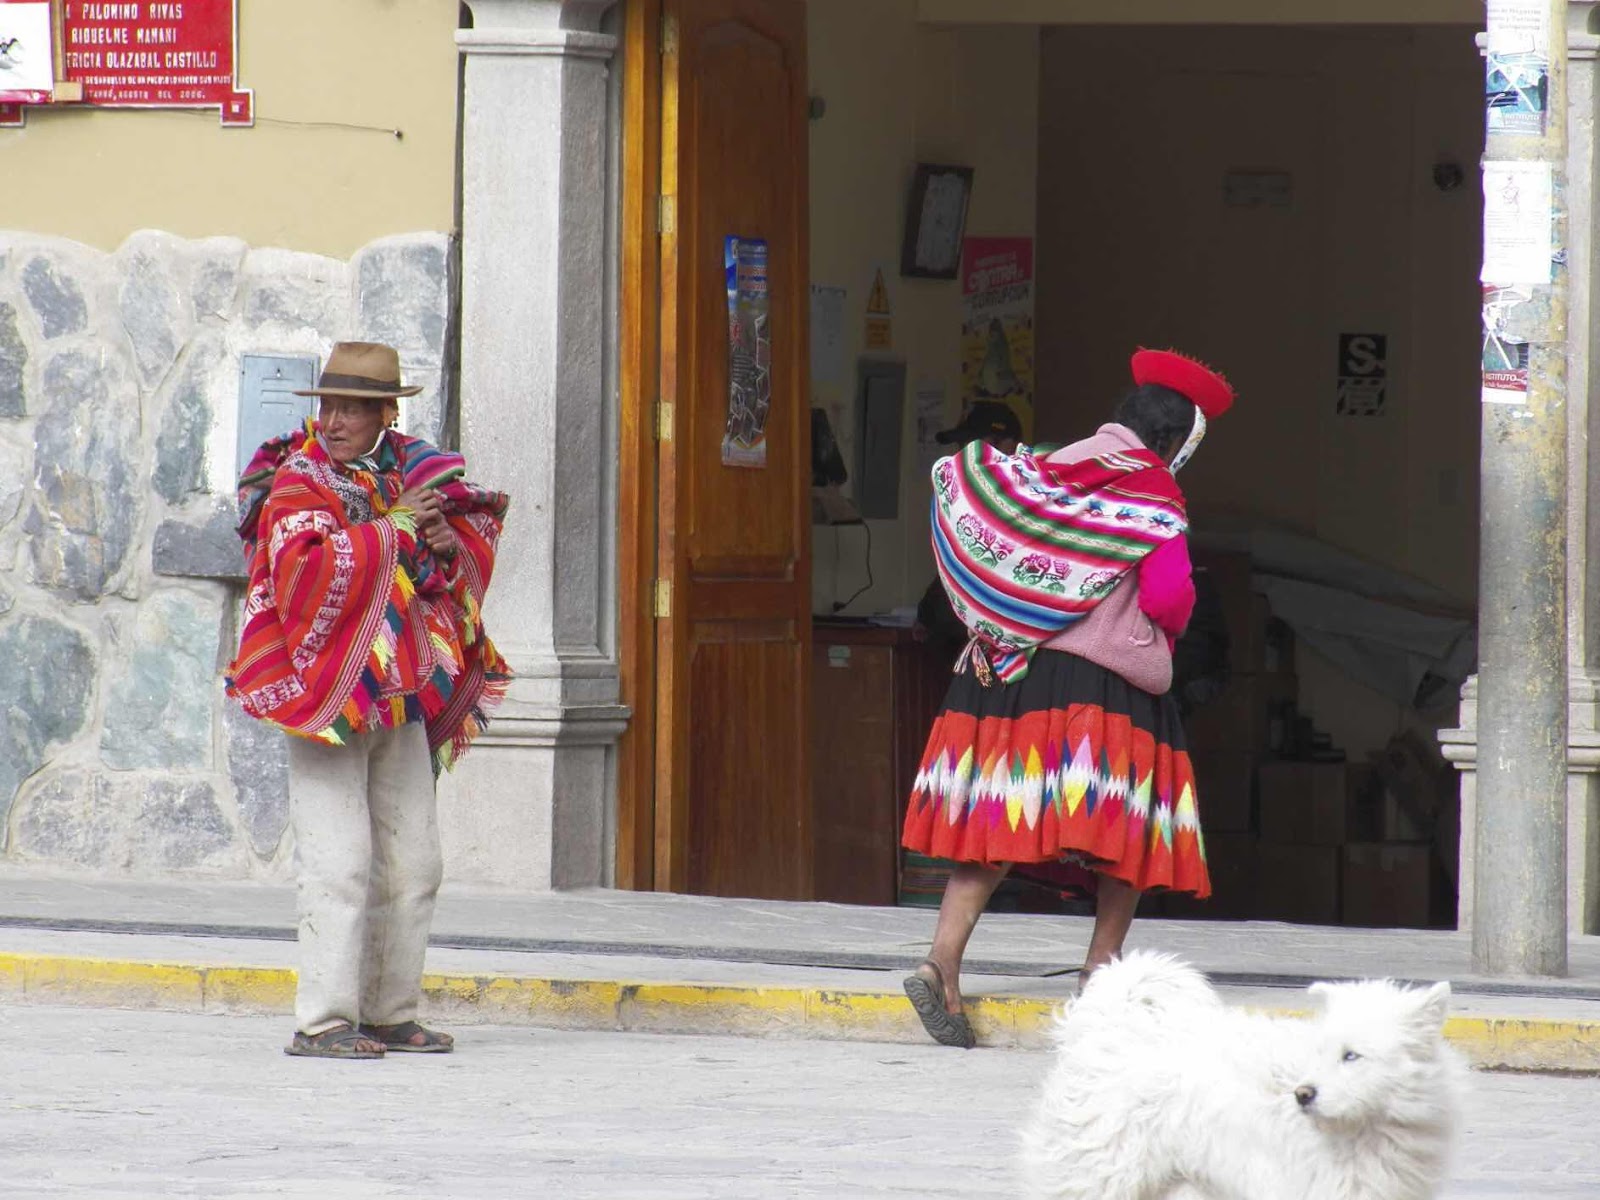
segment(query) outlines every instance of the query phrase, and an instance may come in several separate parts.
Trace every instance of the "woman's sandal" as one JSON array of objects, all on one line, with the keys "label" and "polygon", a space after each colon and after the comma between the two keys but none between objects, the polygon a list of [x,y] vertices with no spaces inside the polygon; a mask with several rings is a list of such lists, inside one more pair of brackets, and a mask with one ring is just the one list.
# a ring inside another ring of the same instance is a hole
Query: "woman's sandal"
[{"label": "woman's sandal", "polygon": [[[284,1053],[291,1056],[359,1060],[382,1059],[385,1052],[380,1040],[363,1031],[358,1031],[348,1023],[340,1023],[314,1035],[297,1031]],[[373,1049],[373,1043],[381,1043]]]},{"label": "woman's sandal", "polygon": [[[967,1049],[974,1048],[976,1040],[970,1022],[964,1013],[951,1013],[946,1010],[944,978],[940,969],[932,960],[924,959],[903,982],[903,987],[926,1031],[938,1044]],[[934,977],[931,981],[916,972],[926,967]]]},{"label": "woman's sandal", "polygon": [[451,1035],[428,1029],[415,1021],[408,1021],[393,1025],[378,1025],[364,1024],[360,1026],[360,1034],[380,1042],[390,1051],[417,1053],[448,1053],[453,1050],[454,1040]]}]

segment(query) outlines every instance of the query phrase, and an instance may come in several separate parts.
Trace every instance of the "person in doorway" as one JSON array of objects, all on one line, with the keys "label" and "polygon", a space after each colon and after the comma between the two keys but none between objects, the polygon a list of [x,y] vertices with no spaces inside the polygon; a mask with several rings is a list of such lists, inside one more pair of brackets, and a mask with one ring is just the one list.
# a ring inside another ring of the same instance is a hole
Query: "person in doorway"
[{"label": "person in doorway", "polygon": [[317,387],[296,394],[319,397],[317,419],[259,447],[240,481],[241,526],[249,575],[238,655],[227,671],[227,689],[249,715],[289,732],[291,812],[298,884],[300,966],[292,1056],[375,1060],[389,1050],[438,1053],[452,1050],[453,1038],[417,1023],[424,955],[442,868],[434,779],[469,747],[509,684],[510,672],[486,635],[480,614],[508,501],[505,495],[465,482],[463,458],[395,430],[399,399],[422,389],[401,386],[398,354],[386,345],[350,342],[335,345]]},{"label": "person in doorway", "polygon": [[[995,401],[975,401],[957,425],[936,435],[936,442],[961,449],[976,441],[983,441],[1005,455],[1014,454],[1021,440],[1022,428],[1016,412],[1010,405]],[[960,651],[970,636],[956,615],[940,578],[935,575],[919,601],[912,631],[914,639],[952,656]]]},{"label": "person in doorway", "polygon": [[903,983],[929,1035],[944,1045],[971,1047],[975,1042],[960,997],[960,964],[977,921],[1011,864],[1074,862],[1093,874],[1096,920],[1080,980],[1120,953],[1142,891],[1156,887],[1209,896],[1194,780],[1172,684],[1172,650],[1194,606],[1184,498],[1174,476],[1200,443],[1209,422],[1231,406],[1234,392],[1221,375],[1173,352],[1140,350],[1131,360],[1134,386],[1095,435],[1037,459],[1026,447],[1010,458],[978,442],[934,469],[933,542],[941,578],[971,637],[930,737],[908,806],[901,843],[916,853],[953,861],[929,955]]}]

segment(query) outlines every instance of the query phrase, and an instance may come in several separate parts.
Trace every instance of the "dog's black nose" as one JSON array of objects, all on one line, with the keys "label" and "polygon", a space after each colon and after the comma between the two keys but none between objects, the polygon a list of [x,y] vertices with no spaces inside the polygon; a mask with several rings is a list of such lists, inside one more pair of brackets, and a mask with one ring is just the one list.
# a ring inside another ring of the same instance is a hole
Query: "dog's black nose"
[{"label": "dog's black nose", "polygon": [[1317,1096],[1317,1090],[1314,1086],[1302,1085],[1295,1089],[1294,1095],[1300,1107],[1307,1108],[1314,1102]]}]

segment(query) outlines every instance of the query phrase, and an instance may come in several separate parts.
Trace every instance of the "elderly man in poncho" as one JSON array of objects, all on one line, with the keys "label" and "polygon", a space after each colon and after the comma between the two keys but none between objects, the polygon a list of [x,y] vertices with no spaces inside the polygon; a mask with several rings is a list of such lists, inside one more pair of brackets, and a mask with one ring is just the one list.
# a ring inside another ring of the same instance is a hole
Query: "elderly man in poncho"
[{"label": "elderly man in poncho", "polygon": [[291,818],[295,836],[301,961],[291,1056],[374,1059],[392,1051],[446,1052],[454,1040],[416,1022],[425,949],[442,868],[434,779],[470,745],[508,685],[510,672],[485,634],[480,613],[508,498],[465,481],[462,458],[395,430],[399,399],[421,389],[401,386],[398,354],[389,346],[367,343],[336,344],[316,388],[297,394],[319,397],[318,415],[304,429],[262,444],[240,480],[241,527],[249,574],[238,655],[227,671],[228,690],[248,714],[289,733]]}]

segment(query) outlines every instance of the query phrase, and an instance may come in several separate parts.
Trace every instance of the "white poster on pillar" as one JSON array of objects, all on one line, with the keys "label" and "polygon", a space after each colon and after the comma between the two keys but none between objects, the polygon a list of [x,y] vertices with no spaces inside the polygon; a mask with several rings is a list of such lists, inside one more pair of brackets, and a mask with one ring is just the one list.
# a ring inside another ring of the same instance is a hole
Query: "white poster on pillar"
[{"label": "white poster on pillar", "polygon": [[1483,164],[1484,212],[1484,254],[1480,282],[1498,285],[1547,285],[1552,281],[1553,233],[1553,174],[1550,162],[1530,161],[1488,161]]}]

